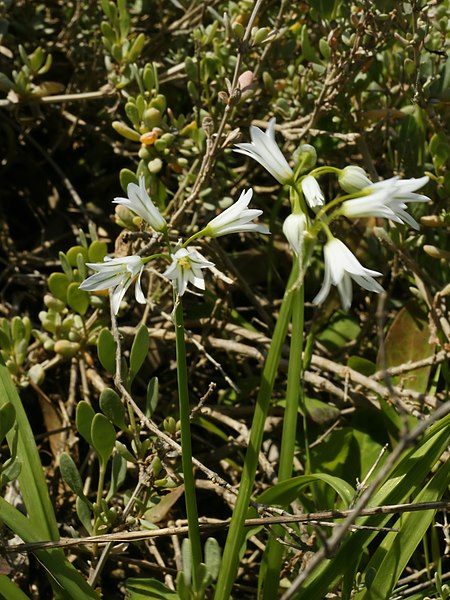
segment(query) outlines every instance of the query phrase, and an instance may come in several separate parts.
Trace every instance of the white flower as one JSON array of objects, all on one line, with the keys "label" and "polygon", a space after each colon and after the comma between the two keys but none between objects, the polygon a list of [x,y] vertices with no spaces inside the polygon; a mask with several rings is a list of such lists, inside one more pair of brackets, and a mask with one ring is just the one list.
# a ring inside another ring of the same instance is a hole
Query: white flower
[{"label": "white flower", "polygon": [[325,270],[322,288],[313,300],[314,304],[321,304],[328,295],[332,284],[337,286],[343,307],[346,311],[351,306],[352,298],[352,279],[366,290],[378,293],[384,291],[381,286],[373,277],[380,276],[381,273],[363,267],[351,251],[340,240],[333,238],[326,243],[324,247]]},{"label": "white flower", "polygon": [[365,194],[358,198],[347,200],[342,203],[342,214],[348,217],[379,217],[386,218],[399,223],[406,223],[415,229],[419,230],[419,225],[413,217],[406,212],[408,202],[428,202],[430,199],[426,196],[414,192],[424,186],[428,181],[429,177],[425,176],[421,178],[401,179],[396,177],[374,183],[360,191]]},{"label": "white flower", "polygon": [[139,177],[139,186],[133,183],[129,183],[127,187],[127,198],[119,197],[114,198],[113,203],[124,205],[139,216],[146,222],[156,231],[161,231],[165,229],[167,225],[165,220],[150,198],[145,187],[145,182],[144,177]]},{"label": "white flower", "polygon": [[182,248],[171,255],[172,263],[163,274],[166,277],[174,282],[174,286],[180,296],[182,296],[186,290],[188,283],[191,283],[201,290],[205,290],[205,284],[202,269],[213,267],[215,264],[207,260],[197,251],[189,248]]},{"label": "white flower", "polygon": [[283,232],[287,239],[292,250],[297,256],[301,255],[307,221],[306,216],[302,213],[298,214],[290,214],[283,223]]},{"label": "white flower", "polygon": [[350,165],[341,170],[338,179],[340,187],[348,193],[355,193],[372,184],[371,180],[368,177],[366,172],[361,167]]},{"label": "white flower", "polygon": [[250,126],[251,143],[242,143],[236,144],[235,152],[249,156],[258,162],[278,181],[283,184],[290,183],[293,179],[293,172],[275,141],[275,127],[276,119],[272,118],[269,122],[266,132],[254,126]]},{"label": "white flower", "polygon": [[253,194],[253,190],[251,189],[242,192],[238,200],[231,206],[210,221],[205,229],[205,235],[216,237],[232,233],[251,231],[266,234],[271,233],[266,226],[253,223],[250,221],[262,214],[262,210],[256,209],[247,209]]},{"label": "white flower", "polygon": [[311,208],[313,208],[324,205],[324,196],[322,191],[316,179],[313,176],[309,175],[302,180],[301,185],[303,193],[308,204]]},{"label": "white flower", "polygon": [[144,267],[144,263],[140,256],[127,256],[113,259],[106,256],[103,263],[86,263],[86,265],[97,272],[86,279],[79,287],[84,290],[89,291],[96,291],[109,289],[113,289],[111,302],[114,314],[118,313],[121,301],[132,282],[135,281],[135,298],[140,304],[145,304],[146,300],[141,287],[141,277]]}]

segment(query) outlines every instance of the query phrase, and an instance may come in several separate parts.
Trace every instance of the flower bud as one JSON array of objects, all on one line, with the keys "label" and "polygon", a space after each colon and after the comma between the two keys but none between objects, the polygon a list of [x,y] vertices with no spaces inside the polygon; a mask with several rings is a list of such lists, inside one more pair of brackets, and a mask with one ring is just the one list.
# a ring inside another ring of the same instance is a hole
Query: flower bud
[{"label": "flower bud", "polygon": [[290,246],[294,253],[298,256],[301,255],[306,227],[306,216],[302,213],[298,214],[292,214],[287,217],[283,225],[283,232],[287,239]]},{"label": "flower bud", "polygon": [[295,151],[293,155],[294,160],[296,165],[301,168],[301,171],[308,171],[312,169],[316,165],[317,159],[317,153],[315,149],[312,145],[306,144],[301,144]]},{"label": "flower bud", "polygon": [[351,165],[344,168],[340,173],[338,179],[340,187],[348,193],[357,192],[372,184],[366,173],[361,167]]}]

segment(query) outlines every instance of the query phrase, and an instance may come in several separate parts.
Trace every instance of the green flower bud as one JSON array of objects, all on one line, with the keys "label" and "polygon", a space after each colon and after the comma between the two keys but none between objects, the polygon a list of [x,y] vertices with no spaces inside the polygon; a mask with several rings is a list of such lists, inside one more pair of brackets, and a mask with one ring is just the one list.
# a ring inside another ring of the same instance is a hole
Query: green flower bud
[{"label": "green flower bud", "polygon": [[366,173],[361,167],[351,165],[344,168],[340,173],[338,179],[340,187],[348,193],[354,193],[359,191],[372,184]]}]

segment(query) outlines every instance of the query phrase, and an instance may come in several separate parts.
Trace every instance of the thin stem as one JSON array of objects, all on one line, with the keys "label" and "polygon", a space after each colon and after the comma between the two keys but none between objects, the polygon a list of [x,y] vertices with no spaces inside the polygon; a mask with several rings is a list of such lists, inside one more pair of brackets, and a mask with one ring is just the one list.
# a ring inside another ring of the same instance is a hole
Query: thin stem
[{"label": "thin stem", "polygon": [[296,260],[292,270],[275,327],[273,337],[268,352],[261,379],[261,384],[256,404],[244,466],[237,499],[231,520],[230,527],[225,546],[215,593],[214,600],[229,600],[233,583],[236,577],[239,561],[240,551],[244,541],[244,523],[252,492],[258,461],[259,454],[262,443],[264,428],[283,344],[285,340],[292,310],[292,305],[296,290],[295,285],[299,275],[298,263]]},{"label": "thin stem", "polygon": [[174,313],[176,340],[176,352],[179,404],[181,431],[182,465],[184,481],[189,540],[191,545],[193,590],[198,590],[201,583],[198,570],[202,559],[202,554],[196,497],[195,482],[193,470],[191,436],[190,429],[190,412],[187,371],[185,337],[183,318],[183,308],[181,299],[174,290]]},{"label": "thin stem", "polygon": [[[302,359],[303,345],[304,315],[304,287],[303,281],[295,286],[292,304],[292,326],[286,397],[286,405],[284,415],[278,475],[279,482],[289,479],[292,475],[297,429],[297,421],[299,405],[303,405],[302,410],[304,417],[303,425],[305,437],[305,447],[308,448],[306,424],[306,418],[302,380],[303,363]],[[283,529],[280,525],[273,529],[274,536],[269,539],[266,556],[266,563],[267,569],[263,589],[263,600],[271,600],[278,596],[278,592],[283,550],[283,546],[277,541],[275,537],[283,537]]]}]

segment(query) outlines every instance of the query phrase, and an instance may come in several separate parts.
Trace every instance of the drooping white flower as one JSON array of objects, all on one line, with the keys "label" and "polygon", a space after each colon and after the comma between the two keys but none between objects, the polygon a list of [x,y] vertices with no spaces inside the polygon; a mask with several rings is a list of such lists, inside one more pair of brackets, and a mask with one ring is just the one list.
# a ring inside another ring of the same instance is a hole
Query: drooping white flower
[{"label": "drooping white flower", "polygon": [[339,184],[343,190],[349,193],[355,193],[372,184],[372,183],[364,169],[358,166],[350,165],[341,170],[338,177]]},{"label": "drooping white flower", "polygon": [[343,215],[351,218],[356,217],[379,217],[386,218],[399,223],[406,223],[418,231],[419,225],[415,219],[406,211],[408,202],[427,202],[431,200],[425,195],[414,193],[427,183],[429,178],[426,176],[420,178],[402,179],[395,177],[374,183],[367,187],[361,190],[361,197],[344,201],[341,206]]},{"label": "drooping white flower", "polygon": [[145,187],[145,181],[144,177],[139,177],[139,186],[133,183],[129,183],[127,187],[127,198],[119,197],[114,198],[113,203],[124,205],[139,216],[153,228],[154,230],[159,232],[164,230],[167,226],[166,221],[152,201]]},{"label": "drooping white flower", "polygon": [[264,212],[258,209],[247,209],[253,194],[252,188],[242,192],[238,200],[232,205],[210,221],[205,229],[205,235],[213,237],[217,237],[228,234],[233,233],[251,231],[266,234],[271,233],[266,226],[250,222]]},{"label": "drooping white flower", "polygon": [[196,250],[188,248],[182,248],[171,255],[172,263],[162,275],[173,281],[173,285],[181,297],[185,292],[189,282],[201,290],[205,290],[205,283],[202,269],[213,267],[215,264],[207,260]]},{"label": "drooping white flower", "polygon": [[103,263],[86,263],[86,265],[97,272],[86,279],[79,287],[84,290],[89,291],[112,290],[112,306],[114,314],[118,313],[121,301],[133,281],[135,281],[135,298],[140,304],[145,304],[146,300],[141,287],[141,277],[144,267],[144,263],[140,256],[133,255],[111,259],[112,258],[106,256]]},{"label": "drooping white flower", "polygon": [[313,208],[324,205],[324,196],[322,191],[316,179],[313,176],[309,175],[302,180],[301,185],[303,193],[308,204],[311,208]]},{"label": "drooping white flower", "polygon": [[352,279],[366,290],[378,293],[383,291],[382,287],[373,277],[381,276],[381,273],[363,267],[355,256],[344,243],[334,237],[324,245],[324,254],[325,270],[323,283],[321,289],[312,302],[316,304],[320,304],[325,300],[329,293],[332,285],[335,285],[338,289],[343,307],[346,311],[351,306],[352,298]]},{"label": "drooping white flower", "polygon": [[297,214],[290,214],[283,223],[283,232],[287,239],[291,248],[296,255],[300,256],[302,252],[304,238],[307,221],[306,216],[302,213]]},{"label": "drooping white flower", "polygon": [[269,122],[266,132],[254,126],[250,127],[251,143],[237,143],[234,151],[249,156],[258,162],[278,181],[283,184],[291,183],[294,173],[280,150],[275,140],[275,127],[276,119],[272,118]]}]

